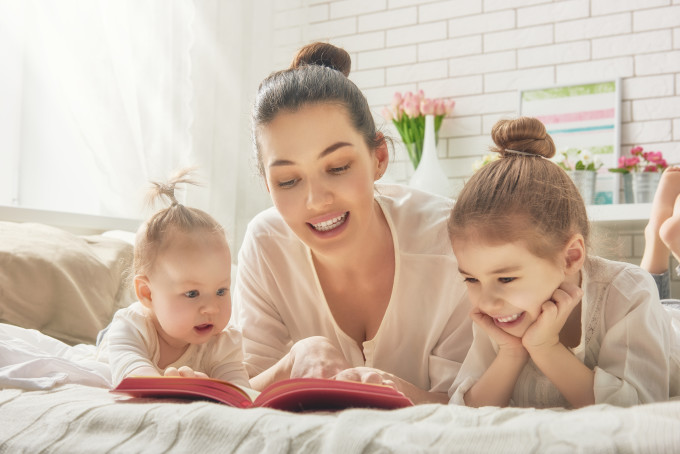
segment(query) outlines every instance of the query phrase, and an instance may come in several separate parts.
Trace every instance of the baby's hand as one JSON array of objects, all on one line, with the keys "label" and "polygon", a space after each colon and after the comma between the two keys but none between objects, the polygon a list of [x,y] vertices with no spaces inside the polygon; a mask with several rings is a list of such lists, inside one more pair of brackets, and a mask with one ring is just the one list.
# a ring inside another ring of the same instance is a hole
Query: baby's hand
[{"label": "baby's hand", "polygon": [[207,374],[203,373],[204,372],[195,371],[191,368],[187,366],[183,366],[178,369],[174,367],[168,367],[164,372],[164,376],[177,376],[193,378],[208,378]]},{"label": "baby's hand", "polygon": [[478,307],[473,307],[470,316],[474,323],[478,325],[492,340],[498,344],[500,353],[501,351],[506,354],[522,358],[528,358],[528,354],[522,343],[521,339],[510,334],[498,327],[490,316],[480,311]]},{"label": "baby's hand", "polygon": [[538,317],[534,322],[527,330],[522,339],[522,343],[528,351],[552,347],[560,343],[559,336],[561,331],[569,316],[581,299],[583,292],[577,285],[569,283],[563,283],[553,294],[551,300],[545,302],[541,307],[541,312]]}]

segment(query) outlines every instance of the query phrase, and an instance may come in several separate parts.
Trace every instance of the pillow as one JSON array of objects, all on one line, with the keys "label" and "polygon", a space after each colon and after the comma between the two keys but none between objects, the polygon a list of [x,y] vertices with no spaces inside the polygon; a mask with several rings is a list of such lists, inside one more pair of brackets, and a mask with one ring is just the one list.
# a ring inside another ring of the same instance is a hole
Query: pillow
[{"label": "pillow", "polygon": [[135,298],[133,289],[125,277],[132,264],[133,246],[124,241],[99,235],[79,236],[47,225],[30,223],[0,222],[0,322],[37,330],[70,344],[85,343],[94,343],[98,332],[108,324],[116,310],[130,304]]}]

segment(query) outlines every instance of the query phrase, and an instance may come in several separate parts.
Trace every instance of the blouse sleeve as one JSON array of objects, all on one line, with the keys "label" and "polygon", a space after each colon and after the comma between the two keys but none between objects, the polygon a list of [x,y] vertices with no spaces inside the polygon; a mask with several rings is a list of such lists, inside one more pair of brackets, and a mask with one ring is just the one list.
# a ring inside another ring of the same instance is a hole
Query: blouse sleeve
[{"label": "blouse sleeve", "polygon": [[254,377],[273,365],[288,352],[291,346],[291,337],[276,308],[268,291],[269,286],[267,282],[271,277],[271,272],[284,264],[268,264],[262,251],[258,251],[258,244],[249,229],[245,237],[239,253],[238,269],[233,296],[233,323],[241,332],[243,337],[244,361],[249,377]]},{"label": "blouse sleeve", "polygon": [[249,383],[248,376],[243,363],[243,357],[241,337],[240,333],[231,326],[218,335],[216,345],[210,347],[211,358],[211,362],[206,369],[209,377],[231,382],[237,385],[242,386],[249,387]]},{"label": "blouse sleeve", "polygon": [[450,404],[465,405],[464,396],[467,391],[471,388],[491,365],[497,355],[497,351],[492,341],[487,334],[473,323],[472,328],[474,338],[471,346],[456,378],[448,393],[450,398]]},{"label": "blouse sleeve", "polygon": [[470,307],[465,291],[459,301],[454,301],[455,307],[441,334],[438,342],[433,349],[429,358],[429,368],[430,392],[447,392],[460,370],[471,343],[472,335],[472,322],[468,315]]},{"label": "blouse sleeve", "polygon": [[643,270],[629,268],[618,274],[612,283],[604,305],[603,323],[605,327],[596,366],[594,388],[596,403],[606,403],[619,406],[627,406],[667,400],[669,396],[670,364],[672,337],[670,321],[659,301],[656,285],[650,275]]}]

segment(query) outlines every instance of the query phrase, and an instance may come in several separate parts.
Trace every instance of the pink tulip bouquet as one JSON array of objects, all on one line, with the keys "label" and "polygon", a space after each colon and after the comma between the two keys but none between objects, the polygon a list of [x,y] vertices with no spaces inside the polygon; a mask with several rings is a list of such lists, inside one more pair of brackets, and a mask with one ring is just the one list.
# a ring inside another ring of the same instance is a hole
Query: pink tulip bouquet
[{"label": "pink tulip bouquet", "polygon": [[636,172],[662,172],[669,166],[664,158],[661,151],[653,151],[645,152],[642,146],[635,146],[630,151],[631,157],[621,156],[618,161],[618,166],[615,168],[610,168],[608,171],[626,174]]},{"label": "pink tulip bouquet", "polygon": [[391,120],[396,127],[406,147],[413,166],[417,168],[421,158],[424,138],[425,116],[431,114],[435,116],[435,137],[438,138],[438,132],[445,117],[450,114],[455,105],[455,101],[440,99],[427,99],[422,89],[416,93],[408,92],[403,95],[397,91],[394,95],[391,106],[383,108],[382,115],[387,120]]}]

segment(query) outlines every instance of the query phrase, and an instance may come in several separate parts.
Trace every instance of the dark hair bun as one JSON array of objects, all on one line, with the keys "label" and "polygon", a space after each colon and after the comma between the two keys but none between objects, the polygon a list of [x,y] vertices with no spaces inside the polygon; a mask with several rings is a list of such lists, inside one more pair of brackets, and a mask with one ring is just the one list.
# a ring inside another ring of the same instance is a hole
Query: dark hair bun
[{"label": "dark hair bun", "polygon": [[509,154],[504,150],[512,150],[542,156],[548,158],[554,157],[556,151],[554,142],[541,121],[532,117],[519,117],[519,118],[508,120],[499,120],[493,127],[491,132],[492,138],[497,147],[492,150],[504,155]]},{"label": "dark hair bun", "polygon": [[348,77],[351,67],[351,60],[350,56],[345,50],[328,43],[318,42],[307,45],[300,49],[294,57],[292,62],[289,68],[294,69],[306,65],[315,65],[328,67],[336,70]]}]

